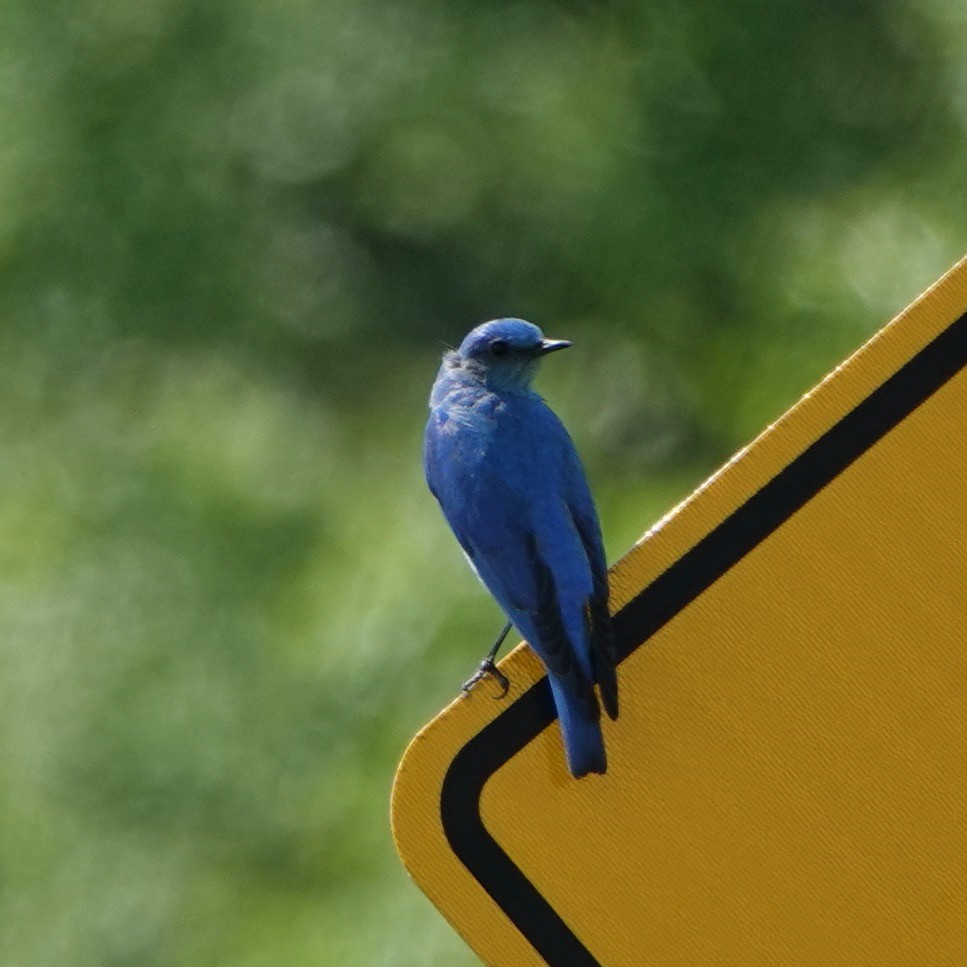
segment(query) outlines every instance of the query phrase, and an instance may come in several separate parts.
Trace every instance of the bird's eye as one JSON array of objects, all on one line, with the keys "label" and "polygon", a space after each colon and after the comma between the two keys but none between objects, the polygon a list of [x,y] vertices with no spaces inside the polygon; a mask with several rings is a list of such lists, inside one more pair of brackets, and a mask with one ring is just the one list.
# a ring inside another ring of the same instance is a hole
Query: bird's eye
[{"label": "bird's eye", "polygon": [[509,343],[507,341],[500,339],[495,339],[490,344],[490,350],[493,355],[498,357],[507,355],[510,349]]}]

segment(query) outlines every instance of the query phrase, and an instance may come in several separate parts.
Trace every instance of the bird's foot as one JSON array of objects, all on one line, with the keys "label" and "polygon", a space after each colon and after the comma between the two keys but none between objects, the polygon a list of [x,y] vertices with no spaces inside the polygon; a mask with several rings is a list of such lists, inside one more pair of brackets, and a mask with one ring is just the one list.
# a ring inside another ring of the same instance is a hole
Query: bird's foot
[{"label": "bird's foot", "polygon": [[509,690],[510,684],[508,677],[501,672],[490,657],[486,657],[480,663],[478,670],[462,685],[461,690],[467,694],[478,682],[487,677],[491,677],[501,686],[501,693],[494,697],[499,700],[505,697]]}]

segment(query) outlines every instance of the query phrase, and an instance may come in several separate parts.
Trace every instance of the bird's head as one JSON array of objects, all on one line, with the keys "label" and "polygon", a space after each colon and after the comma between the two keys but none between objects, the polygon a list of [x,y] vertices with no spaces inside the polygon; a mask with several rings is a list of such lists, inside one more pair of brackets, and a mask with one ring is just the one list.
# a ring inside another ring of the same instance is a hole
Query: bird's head
[{"label": "bird's head", "polygon": [[506,318],[486,322],[472,330],[465,338],[456,353],[461,365],[480,373],[488,384],[498,388],[526,388],[530,384],[540,359],[549,353],[569,347],[571,343],[566,340],[554,340],[545,338],[540,328],[521,319]]}]

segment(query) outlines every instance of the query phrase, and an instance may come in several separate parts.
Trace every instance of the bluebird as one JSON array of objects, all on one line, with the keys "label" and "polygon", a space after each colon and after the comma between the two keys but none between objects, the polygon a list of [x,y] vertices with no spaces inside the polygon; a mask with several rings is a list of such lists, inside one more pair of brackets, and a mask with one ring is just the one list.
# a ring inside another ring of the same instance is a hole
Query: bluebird
[{"label": "bluebird", "polygon": [[[546,339],[538,326],[512,318],[489,321],[470,331],[458,349],[445,354],[430,397],[430,415],[424,440],[424,466],[427,482],[474,571],[545,665],[561,728],[569,770],[576,777],[607,771],[595,681],[607,714],[614,720],[618,713],[616,662],[608,600],[607,568],[599,520],[579,457],[563,424],[530,385],[541,358],[571,345],[569,341]],[[490,670],[502,634],[471,683]]]}]

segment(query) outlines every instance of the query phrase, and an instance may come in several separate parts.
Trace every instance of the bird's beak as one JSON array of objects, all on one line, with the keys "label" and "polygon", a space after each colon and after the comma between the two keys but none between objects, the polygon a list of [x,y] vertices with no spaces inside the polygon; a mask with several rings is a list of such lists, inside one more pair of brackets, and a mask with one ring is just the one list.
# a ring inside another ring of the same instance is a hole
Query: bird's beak
[{"label": "bird's beak", "polygon": [[573,342],[566,340],[543,339],[541,343],[541,355],[546,355],[550,353],[570,347]]}]

